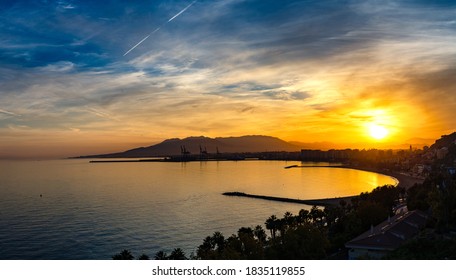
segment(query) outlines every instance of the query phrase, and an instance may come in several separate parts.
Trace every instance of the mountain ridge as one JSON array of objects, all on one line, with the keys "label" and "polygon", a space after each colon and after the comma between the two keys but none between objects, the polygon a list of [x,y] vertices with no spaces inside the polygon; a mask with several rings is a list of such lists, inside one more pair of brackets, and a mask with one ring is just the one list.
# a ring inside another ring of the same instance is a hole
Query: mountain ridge
[{"label": "mountain ridge", "polygon": [[225,153],[267,152],[293,152],[300,151],[300,146],[294,145],[279,138],[270,136],[260,135],[247,135],[236,137],[220,137],[212,138],[204,136],[192,136],[181,139],[179,138],[173,138],[167,139],[157,144],[145,147],[141,147],[135,148],[122,152],[95,155],[81,156],[81,158],[115,158],[154,157],[173,156],[180,155],[184,149],[191,154],[199,154],[201,151],[214,154],[218,152]]}]

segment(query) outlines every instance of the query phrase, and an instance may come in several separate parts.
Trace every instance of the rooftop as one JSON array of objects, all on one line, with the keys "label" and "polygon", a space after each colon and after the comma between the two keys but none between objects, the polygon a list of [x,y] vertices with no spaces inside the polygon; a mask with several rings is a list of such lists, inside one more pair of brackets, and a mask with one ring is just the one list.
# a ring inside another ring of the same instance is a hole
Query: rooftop
[{"label": "rooftop", "polygon": [[388,219],[348,242],[345,246],[349,248],[360,248],[378,250],[393,250],[400,246],[405,241],[415,236],[425,226],[427,215],[423,212],[418,210],[414,210],[388,218]]}]

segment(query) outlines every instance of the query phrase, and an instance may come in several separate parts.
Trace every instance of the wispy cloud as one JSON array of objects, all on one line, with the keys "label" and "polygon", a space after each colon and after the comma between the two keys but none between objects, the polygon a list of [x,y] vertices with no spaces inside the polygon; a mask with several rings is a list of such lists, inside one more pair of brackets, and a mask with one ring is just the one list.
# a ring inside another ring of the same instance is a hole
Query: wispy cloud
[{"label": "wispy cloud", "polygon": [[40,68],[44,71],[57,72],[65,72],[70,71],[75,69],[75,64],[71,62],[67,61],[62,61],[55,63],[54,63]]},{"label": "wispy cloud", "polygon": [[21,116],[21,115],[5,110],[0,109],[0,113],[3,114],[11,116]]},{"label": "wispy cloud", "polygon": [[119,119],[112,114],[112,113],[104,111],[99,109],[88,107],[87,106],[86,110],[91,113],[104,119],[119,121]]},{"label": "wispy cloud", "polygon": [[[262,1],[256,0],[178,1],[129,2],[111,1],[109,10],[104,2],[84,1],[59,1],[5,2],[0,10],[0,84],[0,127],[3,138],[9,127],[31,127],[31,134],[40,131],[74,133],[71,128],[113,135],[131,131],[139,139],[177,137],[207,133],[213,136],[246,134],[258,131],[295,138],[304,136],[314,138],[329,136],[335,139],[346,129],[352,136],[362,123],[372,121],[372,111],[383,110],[392,116],[389,121],[405,131],[414,131],[421,127],[430,137],[439,136],[439,131],[456,128],[453,113],[456,102],[453,97],[456,48],[455,6],[444,1],[309,1]],[[422,116],[412,121],[406,115]]]}]

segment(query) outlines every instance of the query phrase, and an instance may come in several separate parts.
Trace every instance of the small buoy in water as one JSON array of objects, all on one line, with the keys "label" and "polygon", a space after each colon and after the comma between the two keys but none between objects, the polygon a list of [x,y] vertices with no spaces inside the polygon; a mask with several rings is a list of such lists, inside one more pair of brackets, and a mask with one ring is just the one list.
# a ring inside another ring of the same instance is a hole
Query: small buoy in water
[{"label": "small buoy in water", "polygon": [[42,197],[42,194],[40,194],[40,197]]}]

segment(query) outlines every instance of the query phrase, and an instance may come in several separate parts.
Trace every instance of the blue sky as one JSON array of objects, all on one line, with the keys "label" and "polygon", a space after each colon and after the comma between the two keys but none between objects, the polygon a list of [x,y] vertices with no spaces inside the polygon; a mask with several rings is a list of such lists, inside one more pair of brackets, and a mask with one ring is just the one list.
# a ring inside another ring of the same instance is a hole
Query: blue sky
[{"label": "blue sky", "polygon": [[[455,83],[453,79],[456,69],[456,4],[452,1],[260,1],[251,0],[179,1],[43,1],[1,1],[0,7],[0,157],[13,157],[40,152],[37,156],[103,152],[150,144],[168,138],[194,135],[231,136],[250,134],[263,134],[305,142],[334,140],[342,143],[369,142],[363,133],[365,127],[374,122],[388,128],[395,140],[414,137],[434,138],[454,130]],[[149,35],[147,39],[125,55],[133,47]]]}]

